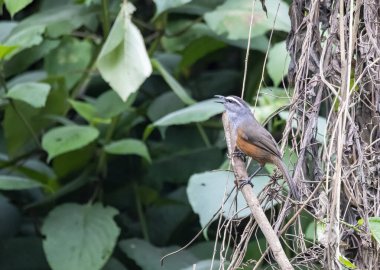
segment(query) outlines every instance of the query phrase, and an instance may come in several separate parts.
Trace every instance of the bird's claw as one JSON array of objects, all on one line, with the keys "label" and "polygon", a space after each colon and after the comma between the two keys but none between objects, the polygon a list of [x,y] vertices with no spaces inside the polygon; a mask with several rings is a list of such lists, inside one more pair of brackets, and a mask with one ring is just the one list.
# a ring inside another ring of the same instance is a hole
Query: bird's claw
[{"label": "bird's claw", "polygon": [[243,179],[239,181],[239,189],[242,189],[245,185],[249,184],[253,189],[253,185],[251,179]]},{"label": "bird's claw", "polygon": [[235,151],[230,155],[227,154],[227,157],[230,158],[234,157],[238,157],[245,162],[246,160],[246,156],[242,151],[236,150],[238,151]]}]

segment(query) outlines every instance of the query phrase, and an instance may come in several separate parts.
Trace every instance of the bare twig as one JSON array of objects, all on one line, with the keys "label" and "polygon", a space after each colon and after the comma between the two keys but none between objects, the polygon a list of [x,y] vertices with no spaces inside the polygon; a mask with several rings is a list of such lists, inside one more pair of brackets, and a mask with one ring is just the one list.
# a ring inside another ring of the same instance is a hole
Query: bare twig
[{"label": "bare twig", "polygon": [[[241,190],[244,197],[249,207],[254,218],[264,235],[271,249],[278,264],[281,269],[294,269],[291,264],[284,251],[282,247],[279,239],[274,231],[271,226],[262,208],[258,199],[254,193],[249,185],[244,185]],[[231,155],[232,166],[234,171],[235,177],[237,182],[241,181],[248,178],[248,175],[245,167],[245,163],[238,157]],[[230,154],[234,152],[235,146],[235,138],[231,133],[228,118],[225,111],[223,115],[223,123],[228,150]]]}]

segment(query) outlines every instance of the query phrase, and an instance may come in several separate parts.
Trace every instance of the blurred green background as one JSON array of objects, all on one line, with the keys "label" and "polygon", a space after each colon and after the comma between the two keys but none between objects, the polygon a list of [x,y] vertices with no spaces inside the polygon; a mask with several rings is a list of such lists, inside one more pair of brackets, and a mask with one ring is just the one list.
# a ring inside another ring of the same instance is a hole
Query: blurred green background
[{"label": "blurred green background", "polygon": [[[233,176],[227,172],[228,162],[220,117],[223,107],[212,100],[214,95],[241,95],[252,4],[252,0],[144,0],[124,2],[117,0],[3,0],[0,27],[0,105],[2,122],[0,136],[0,269],[109,270],[135,269],[193,269],[192,264],[197,263],[197,269],[210,269],[218,222],[214,222],[192,247],[168,259],[163,268],[158,264],[161,256],[188,242],[215,214],[222,202],[225,190],[232,190]],[[290,29],[287,2],[275,0],[266,2],[268,13],[263,12],[260,2],[256,0],[244,98],[255,107],[255,114],[260,122],[290,102],[286,75],[289,63],[285,40]],[[266,126],[277,140],[281,139],[286,112],[271,118]],[[265,241],[259,234],[251,241],[246,258],[258,260],[260,256],[258,245],[265,248]],[[255,181],[255,192],[259,192],[269,181],[268,176],[259,176]],[[239,197],[237,210],[245,205]],[[213,269],[219,269],[217,260]],[[312,238],[314,229],[307,234]]]}]

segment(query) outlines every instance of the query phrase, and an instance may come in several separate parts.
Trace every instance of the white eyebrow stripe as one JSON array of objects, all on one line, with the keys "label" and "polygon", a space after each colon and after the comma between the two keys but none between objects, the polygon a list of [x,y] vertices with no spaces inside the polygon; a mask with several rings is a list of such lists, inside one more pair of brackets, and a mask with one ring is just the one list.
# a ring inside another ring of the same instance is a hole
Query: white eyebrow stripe
[{"label": "white eyebrow stripe", "polygon": [[225,98],[229,100],[230,100],[239,104],[241,104],[240,100],[237,99],[233,97],[229,96]]}]

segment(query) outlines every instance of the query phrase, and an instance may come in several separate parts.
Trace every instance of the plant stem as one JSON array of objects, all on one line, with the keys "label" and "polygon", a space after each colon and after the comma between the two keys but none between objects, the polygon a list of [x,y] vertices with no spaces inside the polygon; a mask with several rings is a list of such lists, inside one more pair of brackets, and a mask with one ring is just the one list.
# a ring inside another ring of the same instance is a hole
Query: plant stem
[{"label": "plant stem", "polygon": [[149,237],[146,220],[144,215],[142,207],[141,200],[136,182],[134,182],[133,185],[134,192],[135,194],[136,204],[138,215],[140,221],[142,233],[144,238],[144,240],[149,241]]},{"label": "plant stem", "polygon": [[198,123],[196,123],[197,128],[204,142],[207,147],[211,147],[211,144],[205,131],[203,127]]},{"label": "plant stem", "polygon": [[[100,153],[98,165],[96,170],[98,174],[100,173],[104,178],[106,175],[106,159],[107,155],[103,148],[102,150],[101,148],[101,153]],[[109,125],[105,136],[104,145],[108,144],[111,140],[119,118],[118,116],[114,117],[113,116],[111,124]]]},{"label": "plant stem", "polygon": [[[24,116],[17,108],[13,100],[9,100],[9,103],[15,112],[19,117],[24,124],[26,128],[30,133],[33,139],[38,146],[39,147],[41,148],[41,145],[38,138],[37,134],[34,132],[33,128]],[[8,92],[8,88],[5,79],[3,66],[3,62],[0,62],[0,83],[6,93]]]},{"label": "plant stem", "polygon": [[110,22],[108,6],[108,0],[103,0],[101,1],[102,5],[102,25],[104,37],[104,41],[108,36],[110,31]]}]

